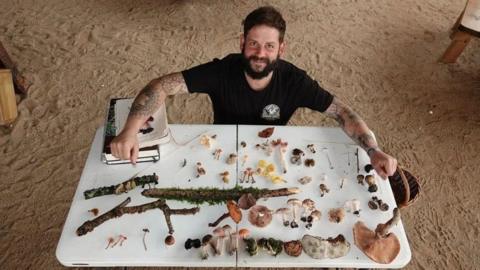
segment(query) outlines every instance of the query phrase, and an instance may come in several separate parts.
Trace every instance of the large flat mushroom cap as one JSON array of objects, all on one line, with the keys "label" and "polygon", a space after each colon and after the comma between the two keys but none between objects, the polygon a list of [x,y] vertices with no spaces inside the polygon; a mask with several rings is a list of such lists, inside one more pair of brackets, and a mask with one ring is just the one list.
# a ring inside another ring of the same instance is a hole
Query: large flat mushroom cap
[{"label": "large flat mushroom cap", "polygon": [[377,237],[376,233],[366,227],[364,223],[360,221],[355,223],[353,230],[354,238],[354,242],[356,246],[366,254],[369,258],[378,263],[387,264],[392,262],[396,258],[400,251],[400,243],[397,237],[392,233],[387,234],[386,237]]},{"label": "large flat mushroom cap", "polygon": [[272,211],[266,207],[261,205],[256,205],[252,207],[251,207],[249,211],[249,216],[248,218],[251,224],[258,227],[265,227],[270,224],[270,223],[272,219]]}]

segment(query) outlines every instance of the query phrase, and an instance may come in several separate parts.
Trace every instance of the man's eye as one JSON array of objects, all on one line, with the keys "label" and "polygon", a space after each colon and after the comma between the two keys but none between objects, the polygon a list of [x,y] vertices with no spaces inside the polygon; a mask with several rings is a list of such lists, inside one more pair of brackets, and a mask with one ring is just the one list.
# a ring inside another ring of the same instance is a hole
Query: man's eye
[{"label": "man's eye", "polygon": [[255,42],[251,42],[250,41],[249,46],[254,47],[255,47],[257,43]]},{"label": "man's eye", "polygon": [[274,49],[274,45],[270,44],[268,44],[267,47],[269,49]]}]

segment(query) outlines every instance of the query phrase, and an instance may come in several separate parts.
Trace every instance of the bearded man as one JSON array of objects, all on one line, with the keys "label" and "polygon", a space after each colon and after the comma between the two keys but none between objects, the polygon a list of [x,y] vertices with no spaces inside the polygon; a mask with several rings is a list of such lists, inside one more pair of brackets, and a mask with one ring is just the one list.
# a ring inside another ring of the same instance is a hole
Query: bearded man
[{"label": "bearded man", "polygon": [[111,143],[112,155],[122,159],[130,159],[134,164],[138,156],[137,132],[144,122],[163,104],[167,96],[188,93],[203,93],[208,94],[212,102],[214,114],[214,124],[285,125],[297,108],[304,107],[324,113],[336,119],[347,135],[366,151],[374,168],[383,179],[394,174],[397,164],[396,159],[380,150],[373,133],[362,119],[350,108],[323,88],[303,70],[280,58],[285,54],[286,47],[284,39],[286,24],[281,14],[274,7],[266,6],[257,9],[248,14],[243,23],[244,32],[240,39],[241,54],[231,54],[220,60],[216,59],[210,62],[179,72],[170,74],[151,81],[137,96],[133,104],[125,127]]}]

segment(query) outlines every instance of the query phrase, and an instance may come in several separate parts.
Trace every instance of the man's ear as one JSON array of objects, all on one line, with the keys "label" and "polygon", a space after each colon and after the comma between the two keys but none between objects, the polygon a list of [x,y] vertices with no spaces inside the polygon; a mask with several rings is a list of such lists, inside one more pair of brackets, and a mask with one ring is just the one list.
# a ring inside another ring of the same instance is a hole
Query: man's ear
[{"label": "man's ear", "polygon": [[285,53],[286,47],[286,42],[284,41],[280,43],[279,50],[279,57],[283,57]]},{"label": "man's ear", "polygon": [[243,52],[244,46],[245,41],[243,33],[241,34],[240,35],[240,51]]}]

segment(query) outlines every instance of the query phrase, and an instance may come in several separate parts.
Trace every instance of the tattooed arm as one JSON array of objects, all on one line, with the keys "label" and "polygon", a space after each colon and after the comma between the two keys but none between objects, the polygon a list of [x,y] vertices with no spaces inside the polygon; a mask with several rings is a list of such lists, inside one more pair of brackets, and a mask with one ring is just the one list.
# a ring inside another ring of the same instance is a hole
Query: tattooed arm
[{"label": "tattooed arm", "polygon": [[373,167],[381,177],[385,179],[390,176],[395,172],[397,164],[397,160],[389,155],[380,150],[376,141],[373,133],[362,119],[349,107],[335,97],[330,105],[325,112],[329,116],[334,118],[340,125],[347,135],[355,141],[361,147],[366,151],[370,158]]},{"label": "tattooed arm", "polygon": [[133,164],[135,164],[138,157],[139,145],[138,147],[137,133],[140,128],[151,115],[157,111],[164,102],[167,96],[185,93],[189,93],[186,84],[181,73],[173,73],[168,75],[152,80],[148,85],[144,87],[136,97],[133,103],[126,123],[123,129],[118,136],[113,139],[110,145],[113,156],[123,159],[130,159]]}]

